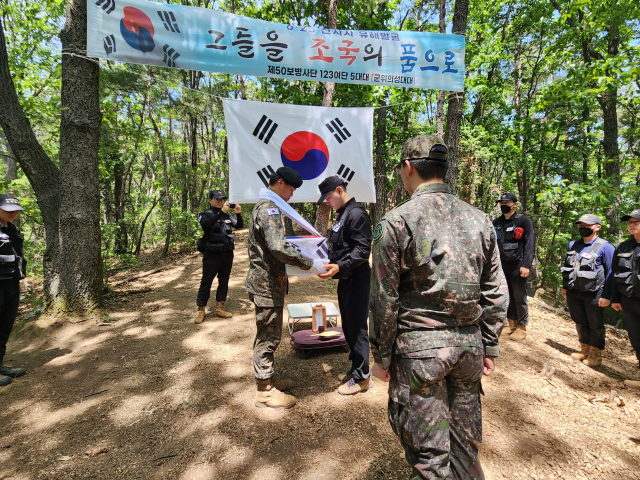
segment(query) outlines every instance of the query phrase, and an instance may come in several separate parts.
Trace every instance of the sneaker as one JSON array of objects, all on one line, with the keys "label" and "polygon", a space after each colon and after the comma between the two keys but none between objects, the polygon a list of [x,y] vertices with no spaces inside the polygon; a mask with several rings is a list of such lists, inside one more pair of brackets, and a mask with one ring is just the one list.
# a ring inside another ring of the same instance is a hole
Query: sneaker
[{"label": "sneaker", "polygon": [[346,383],[350,380],[352,379],[353,374],[351,369],[349,369],[345,374],[341,374],[337,377],[341,382],[342,383]]},{"label": "sneaker", "polygon": [[338,388],[338,392],[342,395],[353,395],[360,392],[364,392],[369,389],[373,382],[371,377],[357,383],[352,377],[348,382],[342,385]]},{"label": "sneaker", "polygon": [[0,365],[0,375],[7,376],[7,377],[16,378],[22,376],[26,374],[26,370],[23,368],[14,368],[6,366]]},{"label": "sneaker", "polygon": [[4,386],[8,385],[12,382],[12,378],[4,375],[0,375],[0,386]]}]

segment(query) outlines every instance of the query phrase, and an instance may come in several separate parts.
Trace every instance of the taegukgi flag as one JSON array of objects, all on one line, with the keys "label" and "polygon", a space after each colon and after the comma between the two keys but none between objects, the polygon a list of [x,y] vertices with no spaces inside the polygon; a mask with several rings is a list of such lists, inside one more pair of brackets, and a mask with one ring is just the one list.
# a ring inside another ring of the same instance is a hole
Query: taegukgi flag
[{"label": "taegukgi flag", "polygon": [[223,103],[229,150],[229,200],[236,203],[254,203],[258,201],[260,189],[267,186],[269,175],[282,166],[291,167],[303,177],[303,185],[294,192],[291,202],[316,202],[320,196],[318,186],[327,176],[340,175],[348,184],[348,193],[360,202],[376,202],[373,172],[373,108],[343,108],[290,105],[225,99]]}]

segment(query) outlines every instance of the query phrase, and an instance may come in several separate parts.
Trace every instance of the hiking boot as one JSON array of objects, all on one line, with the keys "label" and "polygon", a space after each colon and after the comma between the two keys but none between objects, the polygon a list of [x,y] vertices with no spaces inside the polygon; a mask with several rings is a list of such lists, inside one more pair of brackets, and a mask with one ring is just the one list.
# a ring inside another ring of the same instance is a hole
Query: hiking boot
[{"label": "hiking boot", "polygon": [[270,382],[271,386],[272,386],[276,389],[282,392],[290,389],[293,388],[294,384],[293,380],[287,379],[271,379]]},{"label": "hiking boot", "polygon": [[195,324],[199,324],[203,322],[205,318],[206,311],[206,307],[204,306],[198,306],[197,310],[197,314],[194,321]]},{"label": "hiking boot", "polygon": [[590,351],[589,357],[581,362],[590,367],[597,367],[601,365],[602,361],[602,350],[598,349],[595,347],[591,346]]},{"label": "hiking boot", "polygon": [[521,341],[525,339],[527,334],[526,331],[526,326],[522,325],[517,325],[517,328],[514,333],[513,332],[510,336],[510,340]]},{"label": "hiking boot", "polygon": [[508,325],[503,328],[501,335],[510,335],[516,331],[517,327],[517,320],[507,319]]},{"label": "hiking boot", "polygon": [[624,383],[627,386],[640,389],[640,381],[630,380],[624,380],[623,384]]},{"label": "hiking boot", "polygon": [[215,310],[214,313],[217,317],[225,318],[229,318],[233,316],[233,314],[229,312],[224,311],[224,306],[225,302],[221,302],[217,302],[217,305]]},{"label": "hiking boot", "polygon": [[581,361],[586,359],[589,356],[590,352],[590,346],[587,344],[580,343],[581,351],[572,353],[571,356],[573,358]]},{"label": "hiking boot", "polygon": [[12,382],[12,378],[8,376],[2,375],[0,375],[0,386],[5,386],[11,383]]},{"label": "hiking boot", "polygon": [[371,377],[370,377],[365,380],[357,382],[352,378],[346,383],[342,385],[338,388],[338,392],[342,395],[353,395],[360,392],[364,392],[368,390],[372,383],[373,383]]},{"label": "hiking boot", "polygon": [[276,410],[287,409],[292,407],[296,404],[296,400],[293,396],[283,393],[273,386],[271,384],[270,380],[256,380],[257,390],[254,403],[256,407],[261,408],[267,407]]}]

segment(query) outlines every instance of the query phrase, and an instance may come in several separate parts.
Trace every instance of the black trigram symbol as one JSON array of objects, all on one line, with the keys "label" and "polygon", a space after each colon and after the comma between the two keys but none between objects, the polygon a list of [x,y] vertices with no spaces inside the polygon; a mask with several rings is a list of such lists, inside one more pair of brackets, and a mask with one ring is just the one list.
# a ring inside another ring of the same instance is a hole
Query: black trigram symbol
[{"label": "black trigram symbol", "polygon": [[257,171],[257,174],[265,186],[265,188],[268,187],[269,183],[269,177],[273,174],[275,173],[273,169],[270,165],[267,165],[267,166]]},{"label": "black trigram symbol", "polygon": [[116,6],[115,1],[116,0],[98,0],[95,4],[96,6],[100,6],[104,10],[106,14],[108,14],[112,13]]},{"label": "black trigram symbol", "polygon": [[111,54],[116,52],[116,43],[115,38],[113,34],[111,34],[103,39],[104,48],[107,55]]},{"label": "black trigram symbol", "polygon": [[176,65],[175,61],[180,55],[180,54],[167,44],[163,46],[164,56],[163,60],[167,65],[169,67],[174,67],[175,69]]},{"label": "black trigram symbol", "polygon": [[326,239],[324,239],[319,243],[317,245],[318,248],[315,253],[320,259],[328,258],[328,249],[326,243]]},{"label": "black trigram symbol", "polygon": [[355,173],[353,170],[351,170],[343,164],[342,163],[338,170],[337,174],[344,178],[347,182],[351,181]]},{"label": "black trigram symbol", "polygon": [[173,33],[180,33],[180,31],[175,17],[173,11],[157,11],[158,14],[163,23],[165,29]]},{"label": "black trigram symbol", "polygon": [[263,140],[265,144],[269,144],[268,143],[278,126],[278,124],[274,122],[265,115],[263,115],[253,131],[253,136],[256,136],[259,140]]},{"label": "black trigram symbol", "polygon": [[350,132],[345,128],[341,121],[337,118],[336,118],[325,125],[338,141],[340,144],[347,140],[347,138],[351,136]]}]

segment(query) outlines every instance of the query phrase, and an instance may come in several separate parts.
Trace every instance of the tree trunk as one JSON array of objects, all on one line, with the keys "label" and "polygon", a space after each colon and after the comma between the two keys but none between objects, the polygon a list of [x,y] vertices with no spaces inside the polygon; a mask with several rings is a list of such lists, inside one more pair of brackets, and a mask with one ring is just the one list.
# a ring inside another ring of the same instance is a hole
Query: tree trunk
[{"label": "tree trunk", "polygon": [[141,224],[138,239],[134,253],[136,256],[140,253],[142,240],[145,226],[148,219],[153,210],[164,195],[163,191],[154,201],[151,207],[145,216]]},{"label": "tree trunk", "polygon": [[17,162],[15,157],[8,142],[4,136],[0,128],[0,147],[4,147],[4,151],[0,153],[2,157],[3,162],[5,170],[5,180],[10,182],[17,179]]},{"label": "tree trunk", "polygon": [[[447,91],[441,90],[438,93],[437,101],[436,120],[436,133],[439,138],[444,138],[444,107],[446,92]],[[439,19],[439,33],[443,34],[446,33],[446,0],[440,0]]]},{"label": "tree trunk", "polygon": [[43,288],[46,301],[49,302],[62,291],[59,263],[59,225],[58,221],[59,203],[58,189],[59,185],[59,170],[45,152],[35,136],[30,123],[20,104],[10,72],[3,24],[0,16],[0,125],[11,149],[32,187],[44,221],[46,246],[43,258]]},{"label": "tree trunk", "polygon": [[[384,214],[387,203],[386,184],[386,119],[387,107],[382,107],[377,110],[376,143],[376,152],[374,170],[374,178],[376,194],[376,202],[373,209],[372,222],[374,226],[381,220]],[[382,106],[387,103],[382,99]]]},{"label": "tree trunk", "polygon": [[[446,129],[444,141],[448,148],[447,158],[449,167],[445,180],[452,194],[456,193],[457,187],[458,153],[465,95],[464,92],[450,92],[449,97],[447,115]],[[452,32],[454,34],[465,35],[466,31],[469,6],[469,0],[457,0],[455,3]]]},{"label": "tree trunk", "polygon": [[[62,55],[62,79],[61,100],[62,110],[60,130],[60,163],[59,188],[60,202],[59,219],[60,257],[63,292],[55,300],[56,308],[66,314],[81,315],[102,305],[103,275],[102,270],[99,184],[99,141],[102,116],[99,103],[99,66],[93,62],[76,56]],[[63,52],[86,52],[87,26],[87,1],[73,0],[67,4],[66,21],[60,35]]]},{"label": "tree trunk", "polygon": [[[314,228],[320,233],[326,236],[328,225],[330,211],[330,207],[324,202],[318,207]],[[335,29],[337,25],[337,10],[338,0],[329,0],[328,9],[328,28]],[[333,103],[333,99],[336,85],[334,82],[326,82],[325,87],[322,106],[327,107],[331,107]]]}]

